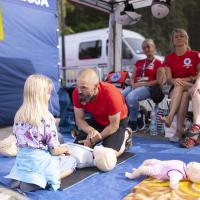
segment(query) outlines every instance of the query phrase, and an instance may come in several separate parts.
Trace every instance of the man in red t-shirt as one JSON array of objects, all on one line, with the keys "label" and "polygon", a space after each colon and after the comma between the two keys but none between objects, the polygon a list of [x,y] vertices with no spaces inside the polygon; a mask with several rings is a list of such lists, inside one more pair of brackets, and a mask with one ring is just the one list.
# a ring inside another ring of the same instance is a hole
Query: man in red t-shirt
[{"label": "man in red t-shirt", "polygon": [[[125,135],[125,130],[129,121],[127,117],[128,111],[124,98],[118,89],[114,85],[107,83],[100,82],[97,73],[91,69],[87,69],[80,72],[77,78],[77,87],[73,93],[73,100],[75,116],[76,122],[81,131],[76,138],[75,143],[81,143],[87,146],[91,147],[98,143],[102,141],[103,146],[111,148],[115,150],[120,154],[124,151],[126,138]],[[85,112],[91,113],[92,119],[86,121],[84,116]]]}]

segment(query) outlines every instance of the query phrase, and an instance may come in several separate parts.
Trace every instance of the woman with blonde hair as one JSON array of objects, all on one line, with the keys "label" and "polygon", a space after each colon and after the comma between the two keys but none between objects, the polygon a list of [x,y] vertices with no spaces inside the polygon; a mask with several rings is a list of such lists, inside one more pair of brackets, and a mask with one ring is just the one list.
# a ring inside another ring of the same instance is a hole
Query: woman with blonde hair
[{"label": "woman with blonde hair", "polygon": [[171,42],[174,49],[174,52],[166,56],[164,64],[166,71],[167,82],[173,86],[170,93],[171,98],[170,111],[168,116],[162,118],[166,125],[166,126],[170,127],[172,122],[175,115],[177,115],[177,128],[176,135],[170,140],[173,142],[178,142],[182,136],[184,125],[185,116],[187,112],[190,97],[189,90],[195,81],[198,72],[200,68],[200,56],[199,52],[191,50],[189,46],[189,38],[187,32],[183,29],[174,29],[171,35]]},{"label": "woman with blonde hair", "polygon": [[60,186],[60,179],[69,175],[73,172],[76,166],[76,162],[74,158],[68,154],[69,152],[66,146],[60,146],[58,139],[57,131],[54,118],[48,109],[48,104],[52,89],[52,81],[44,75],[32,75],[27,78],[24,87],[24,94],[23,103],[17,112],[14,121],[13,132],[16,137],[17,142],[17,146],[19,150],[16,159],[15,164],[10,173],[10,174],[5,177],[13,180],[12,188],[19,188],[23,191],[31,191],[37,188],[45,188],[48,184],[56,191]]},{"label": "woman with blonde hair", "polygon": [[[122,93],[125,96],[126,102],[129,108],[129,120],[130,118],[129,124],[134,133],[137,129],[137,126],[139,126],[139,130],[142,130],[145,126],[145,124],[137,124],[137,120],[139,107],[139,101],[144,100],[151,97],[150,88],[152,86],[154,86],[162,83],[162,79],[164,79],[164,73],[160,69],[159,74],[158,76],[157,72],[160,68],[161,69],[162,65],[161,61],[156,58],[155,57],[155,44],[153,40],[151,39],[147,39],[143,42],[142,46],[145,56],[146,54],[146,59],[138,60],[135,65],[136,68],[132,75],[131,80],[131,86],[126,88]],[[159,80],[156,78],[159,77]]]}]

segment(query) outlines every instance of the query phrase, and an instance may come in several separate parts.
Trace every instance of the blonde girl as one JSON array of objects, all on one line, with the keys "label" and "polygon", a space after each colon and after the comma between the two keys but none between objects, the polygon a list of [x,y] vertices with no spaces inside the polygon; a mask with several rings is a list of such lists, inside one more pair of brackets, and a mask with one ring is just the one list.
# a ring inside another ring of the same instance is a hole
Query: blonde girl
[{"label": "blonde girl", "polygon": [[29,191],[34,190],[37,188],[45,188],[48,184],[56,191],[60,186],[60,179],[69,175],[73,172],[76,166],[76,162],[74,158],[70,156],[66,146],[60,146],[58,139],[57,131],[54,118],[48,109],[48,104],[52,89],[52,81],[44,75],[32,75],[27,78],[24,87],[24,94],[23,103],[17,112],[14,121],[13,132],[17,140],[17,146],[19,149],[16,159],[15,164],[7,178],[14,180],[12,186],[15,188],[19,187],[24,191]]}]

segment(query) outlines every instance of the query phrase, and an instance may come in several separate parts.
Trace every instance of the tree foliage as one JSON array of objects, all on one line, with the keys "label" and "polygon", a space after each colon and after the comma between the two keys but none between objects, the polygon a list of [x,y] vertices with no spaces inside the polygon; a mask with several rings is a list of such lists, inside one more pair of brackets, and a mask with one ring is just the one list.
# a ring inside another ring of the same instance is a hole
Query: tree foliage
[{"label": "tree foliage", "polygon": [[[190,45],[192,49],[200,50],[200,39],[199,35],[200,31],[200,26],[198,21],[200,16],[200,0],[174,0],[171,8],[170,13],[166,18],[162,19],[155,19],[151,13],[150,8],[145,8],[139,11],[143,16],[141,20],[136,24],[129,26],[123,27],[140,33],[146,37],[154,39],[158,49],[160,51],[164,54],[170,52],[171,50],[169,39],[171,33],[174,28],[183,28],[187,30],[189,34],[190,38]],[[89,8],[85,7],[75,4],[70,4],[66,1],[66,15],[65,19],[66,25],[65,34],[80,32],[97,29],[101,28],[108,27],[109,19],[108,14]]]},{"label": "tree foliage", "polygon": [[[68,13],[72,13],[76,12],[76,10],[74,6],[69,3],[67,2],[69,1],[64,1],[65,11],[64,9],[64,14],[65,22],[66,20]],[[61,0],[58,0],[58,17],[59,15],[58,21],[59,25],[59,29],[61,32]],[[65,34],[69,34],[74,33],[73,27],[72,27],[66,23],[65,23],[64,32]]]}]

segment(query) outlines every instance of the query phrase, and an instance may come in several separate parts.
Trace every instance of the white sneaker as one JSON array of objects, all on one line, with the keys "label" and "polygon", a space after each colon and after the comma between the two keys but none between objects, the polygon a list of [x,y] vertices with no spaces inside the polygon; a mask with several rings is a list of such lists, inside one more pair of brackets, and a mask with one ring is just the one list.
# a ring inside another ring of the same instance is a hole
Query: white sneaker
[{"label": "white sneaker", "polygon": [[132,145],[132,135],[133,133],[131,128],[129,127],[128,127],[124,130],[128,132],[128,137],[125,144],[125,150],[127,151]]},{"label": "white sneaker", "polygon": [[138,130],[141,131],[145,129],[146,127],[145,119],[145,115],[141,110],[140,113],[138,115],[137,122]]},{"label": "white sneaker", "polygon": [[170,138],[169,139],[170,142],[178,143],[180,139],[180,138],[176,136],[174,136]]}]

